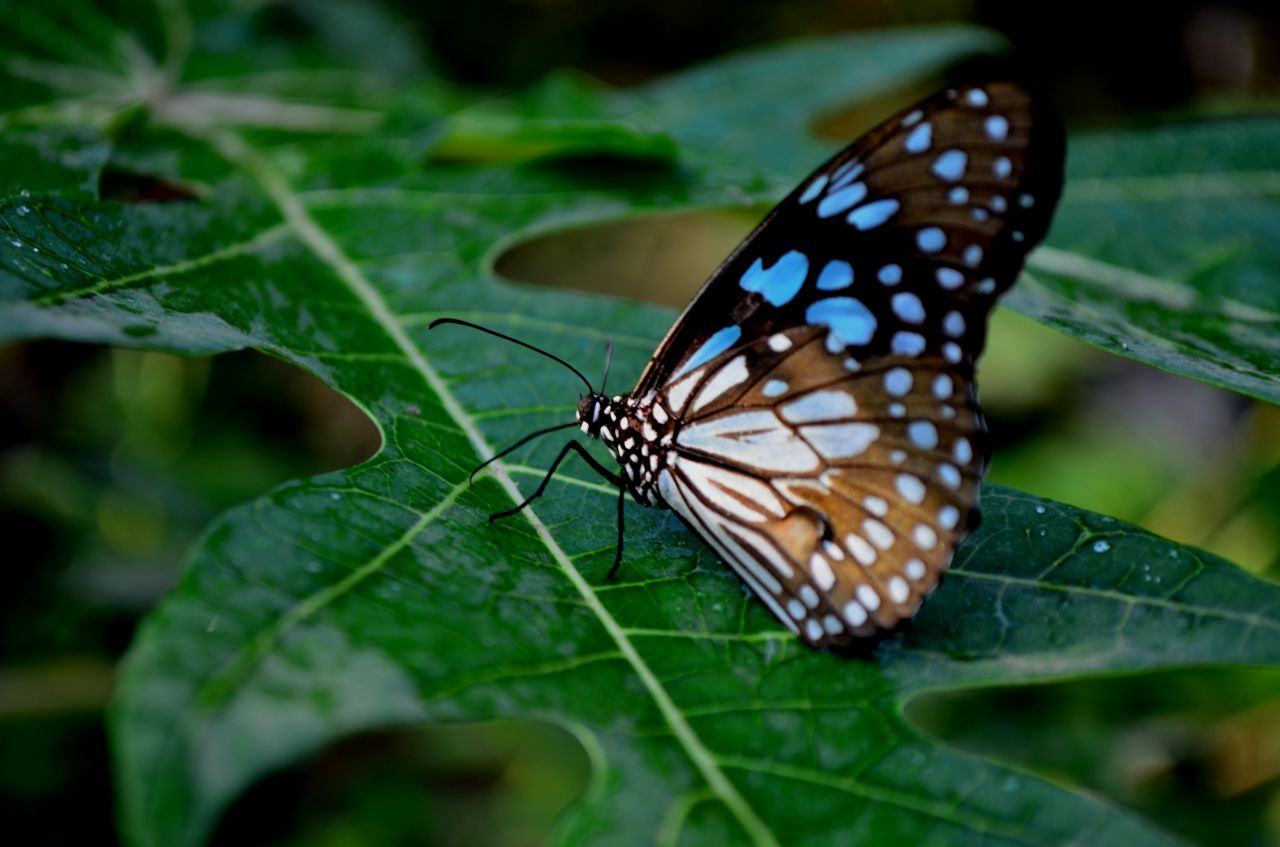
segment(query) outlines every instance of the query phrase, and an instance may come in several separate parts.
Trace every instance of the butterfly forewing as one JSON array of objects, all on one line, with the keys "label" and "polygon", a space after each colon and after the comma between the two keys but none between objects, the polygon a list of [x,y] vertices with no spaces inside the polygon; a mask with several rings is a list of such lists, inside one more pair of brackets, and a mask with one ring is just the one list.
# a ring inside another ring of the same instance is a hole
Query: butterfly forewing
[{"label": "butterfly forewing", "polygon": [[[861,357],[890,351],[899,328],[895,316],[915,313],[912,299],[895,295],[914,294],[925,308],[924,332],[940,333],[948,312],[957,310],[966,323],[964,352],[974,355],[981,350],[986,316],[998,295],[1013,283],[1029,248],[1044,236],[1060,191],[1064,151],[1061,127],[1052,115],[1035,106],[1025,90],[1011,82],[943,92],[873,129],[823,165],[783,200],[717,269],[662,341],[637,386],[637,395],[664,385],[675,375],[733,344],[841,311],[841,303],[810,310],[820,300],[852,295],[877,321],[860,326],[847,319],[853,349]],[[902,338],[898,345],[909,347],[915,339]]]},{"label": "butterfly forewing", "polygon": [[662,499],[711,544],[784,624],[816,646],[840,643],[893,625],[912,614],[933,587],[971,523],[986,459],[984,427],[974,394],[973,368],[995,298],[1012,284],[1030,247],[1044,235],[1060,190],[1063,153],[1061,130],[1013,83],[995,83],[945,92],[884,123],[832,159],[788,196],[714,274],[665,339],[632,396],[656,399],[678,422],[671,460],[657,476]]}]

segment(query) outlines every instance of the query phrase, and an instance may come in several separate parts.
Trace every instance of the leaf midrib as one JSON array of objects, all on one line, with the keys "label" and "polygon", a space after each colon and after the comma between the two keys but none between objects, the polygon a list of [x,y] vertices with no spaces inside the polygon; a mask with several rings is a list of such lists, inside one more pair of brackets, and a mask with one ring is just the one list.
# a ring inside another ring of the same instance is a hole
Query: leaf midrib
[{"label": "leaf midrib", "polygon": [[[446,413],[454,420],[483,461],[496,455],[467,413],[369,281],[324,229],[315,221],[282,176],[255,150],[231,131],[218,131],[205,138],[228,161],[250,174],[258,182],[305,245],[349,288],[439,399]],[[614,642],[649,694],[687,756],[716,795],[758,847],[780,847],[777,838],[730,781],[621,626],[609,612],[531,507],[522,512],[562,571]],[[492,475],[516,503],[524,499],[506,467],[499,461],[490,465]]]}]

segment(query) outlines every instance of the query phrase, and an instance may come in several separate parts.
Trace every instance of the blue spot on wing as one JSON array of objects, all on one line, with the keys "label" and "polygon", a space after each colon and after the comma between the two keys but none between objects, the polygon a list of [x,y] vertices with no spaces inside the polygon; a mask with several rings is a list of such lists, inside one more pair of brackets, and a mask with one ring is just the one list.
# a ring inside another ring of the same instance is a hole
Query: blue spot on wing
[{"label": "blue spot on wing", "polygon": [[840,260],[830,260],[820,273],[815,286],[820,290],[838,290],[848,286],[854,281],[854,272],[850,263]]},{"label": "blue spot on wing", "polygon": [[877,227],[886,222],[899,208],[899,202],[891,198],[886,198],[856,208],[846,217],[846,221],[857,229],[863,231]]},{"label": "blue spot on wing", "polygon": [[809,306],[806,312],[806,320],[811,324],[828,325],[831,330],[848,344],[863,345],[869,342],[874,334],[877,323],[873,314],[861,301],[850,297],[834,297],[816,301]]},{"label": "blue spot on wing", "polygon": [[967,162],[967,155],[959,150],[948,150],[936,159],[931,170],[943,180],[954,181],[958,180],[963,176]]},{"label": "blue spot on wing", "polygon": [[739,284],[745,291],[761,293],[765,300],[775,306],[782,306],[791,301],[800,290],[808,273],[808,259],[804,254],[796,251],[789,251],[768,269],[764,269],[762,259],[757,259],[743,275]]},{"label": "blue spot on wing", "polygon": [[826,218],[844,212],[863,200],[868,193],[865,184],[859,182],[829,193],[819,204],[817,208],[817,213],[820,218]]},{"label": "blue spot on wing", "polygon": [[731,347],[741,337],[741,328],[735,324],[721,329],[712,335],[702,344],[673,377],[678,377],[711,360]]}]

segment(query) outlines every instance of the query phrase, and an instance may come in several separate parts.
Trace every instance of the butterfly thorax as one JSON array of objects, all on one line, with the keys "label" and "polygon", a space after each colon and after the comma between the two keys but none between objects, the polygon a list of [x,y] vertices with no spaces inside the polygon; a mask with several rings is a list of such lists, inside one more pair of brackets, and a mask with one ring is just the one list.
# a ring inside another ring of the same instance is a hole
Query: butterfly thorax
[{"label": "butterfly thorax", "polygon": [[642,505],[663,508],[665,504],[658,493],[658,473],[667,462],[677,422],[661,407],[652,402],[646,403],[629,396],[607,396],[589,393],[579,400],[577,417],[581,430],[589,436],[599,438],[611,452],[620,466],[627,491]]}]

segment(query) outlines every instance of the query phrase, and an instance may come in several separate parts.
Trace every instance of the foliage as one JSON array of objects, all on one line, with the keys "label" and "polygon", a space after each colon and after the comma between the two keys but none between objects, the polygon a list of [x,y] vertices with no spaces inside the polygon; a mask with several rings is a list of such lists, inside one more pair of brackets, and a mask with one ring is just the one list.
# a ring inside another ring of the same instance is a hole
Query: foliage
[{"label": "foliage", "polygon": [[[985,32],[954,27],[818,40],[730,58],[630,92],[605,92],[564,76],[512,100],[479,102],[401,59],[359,69],[342,55],[378,56],[388,32],[376,18],[345,28],[313,10],[327,42],[293,41],[265,14],[189,11],[172,1],[140,9],[123,2],[112,19],[86,8],[26,10],[3,39],[0,338],[52,337],[201,355],[253,346],[308,369],[363,408],[382,430],[382,450],[359,467],[291,483],[221,516],[191,553],[181,584],[150,616],[129,653],[112,717],[124,833],[135,844],[198,844],[228,803],[257,778],[353,731],[395,724],[536,716],[575,734],[593,763],[591,786],[557,824],[555,843],[783,843],[1167,841],[1151,823],[1012,768],[940,747],[908,724],[901,707],[915,693],[1212,663],[1276,663],[1280,591],[1223,561],[1110,519],[995,486],[984,491],[985,522],[914,625],[855,660],[809,651],[790,638],[671,514],[630,510],[627,561],[620,583],[603,582],[612,557],[612,507],[608,488],[568,471],[524,517],[492,530],[485,520],[534,485],[555,446],[529,448],[469,486],[468,472],[512,436],[567,417],[576,398],[562,371],[463,335],[425,330],[442,313],[482,319],[583,363],[600,357],[605,338],[618,341],[618,378],[634,377],[672,317],[667,309],[503,282],[490,269],[504,246],[532,234],[627,215],[759,203],[780,195],[823,154],[808,125],[844,104],[917,79],[998,42]],[[1259,120],[1076,139],[1065,200],[1048,246],[1035,254],[1012,305],[1059,329],[1139,360],[1269,400],[1280,398],[1275,327],[1280,304],[1274,153],[1280,122]]]}]

